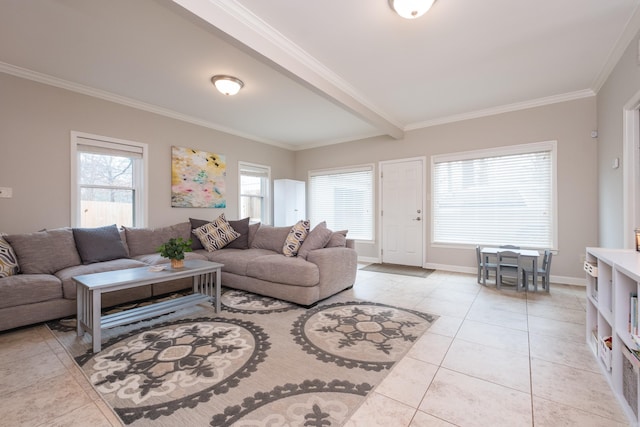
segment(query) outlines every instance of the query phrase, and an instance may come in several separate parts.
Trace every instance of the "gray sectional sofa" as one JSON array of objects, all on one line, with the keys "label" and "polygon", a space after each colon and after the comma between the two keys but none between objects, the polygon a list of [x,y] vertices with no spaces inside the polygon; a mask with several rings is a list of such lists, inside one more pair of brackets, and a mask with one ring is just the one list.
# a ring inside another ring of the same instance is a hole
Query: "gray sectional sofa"
[{"label": "gray sectional sofa", "polygon": [[[87,229],[62,228],[31,233],[2,236],[15,254],[20,273],[0,278],[0,331],[72,315],[76,312],[76,291],[73,276],[98,272],[139,267],[170,262],[156,253],[158,247],[172,237],[192,238],[194,251],[185,253],[187,259],[206,259],[224,264],[222,271],[222,286],[248,291],[308,306],[352,286],[355,281],[357,266],[357,255],[351,240],[346,239],[346,232],[325,232],[321,236],[313,230],[302,244],[298,256],[292,257],[283,255],[283,246],[291,227],[275,227],[257,224],[248,225],[248,220],[228,222],[242,234],[240,238],[221,249],[211,252],[206,251],[191,232],[202,220],[193,220],[161,228]],[[104,294],[102,305],[106,307],[185,289],[191,286],[189,278],[177,281],[157,284]]]}]

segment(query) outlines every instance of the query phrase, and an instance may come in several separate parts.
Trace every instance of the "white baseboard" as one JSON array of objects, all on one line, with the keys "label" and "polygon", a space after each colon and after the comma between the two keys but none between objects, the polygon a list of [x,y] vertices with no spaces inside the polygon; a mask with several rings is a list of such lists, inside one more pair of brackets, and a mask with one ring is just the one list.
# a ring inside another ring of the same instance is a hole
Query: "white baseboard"
[{"label": "white baseboard", "polygon": [[[423,268],[459,273],[476,274],[478,270],[474,267],[429,263],[424,263]],[[586,287],[586,278],[582,277],[577,277],[559,276],[551,275],[550,278],[551,283],[563,284],[579,286],[583,286]],[[358,257],[358,262],[365,263],[379,263],[381,259],[374,257]]]},{"label": "white baseboard", "polygon": [[[462,273],[477,274],[477,269],[474,267],[470,267],[450,265],[439,264],[431,263],[426,263],[425,268],[433,269],[438,270],[445,271]],[[577,277],[558,276],[550,275],[550,283],[564,284],[571,285],[582,286],[586,287],[586,277],[575,278]]]}]

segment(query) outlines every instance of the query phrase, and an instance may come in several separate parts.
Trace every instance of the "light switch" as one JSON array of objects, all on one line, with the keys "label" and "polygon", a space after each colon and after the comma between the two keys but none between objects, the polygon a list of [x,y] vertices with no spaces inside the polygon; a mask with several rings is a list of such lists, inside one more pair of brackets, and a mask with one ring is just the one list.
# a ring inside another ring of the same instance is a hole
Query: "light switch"
[{"label": "light switch", "polygon": [[11,198],[12,196],[12,188],[6,187],[0,187],[0,198]]}]

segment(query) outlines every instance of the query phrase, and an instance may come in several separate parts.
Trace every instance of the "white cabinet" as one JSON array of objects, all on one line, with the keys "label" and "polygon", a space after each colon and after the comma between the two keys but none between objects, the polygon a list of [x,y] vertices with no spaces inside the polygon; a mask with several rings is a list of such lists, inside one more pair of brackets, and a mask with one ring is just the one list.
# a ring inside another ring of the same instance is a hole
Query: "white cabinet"
[{"label": "white cabinet", "polygon": [[[637,336],[638,332],[634,330],[634,322],[637,326],[637,298],[640,288],[640,254],[634,250],[595,248],[587,248],[586,253],[585,271],[587,272],[586,339],[604,373],[611,387],[633,425],[638,425],[638,412],[640,400],[638,373],[640,369],[640,362],[634,353],[640,354]],[[603,343],[611,336],[611,350]],[[631,334],[635,332],[636,338]]]},{"label": "white cabinet", "polygon": [[305,195],[306,182],[287,179],[279,179],[274,181],[274,226],[283,226],[294,225],[297,221],[305,219],[306,212],[305,207],[306,202]]}]

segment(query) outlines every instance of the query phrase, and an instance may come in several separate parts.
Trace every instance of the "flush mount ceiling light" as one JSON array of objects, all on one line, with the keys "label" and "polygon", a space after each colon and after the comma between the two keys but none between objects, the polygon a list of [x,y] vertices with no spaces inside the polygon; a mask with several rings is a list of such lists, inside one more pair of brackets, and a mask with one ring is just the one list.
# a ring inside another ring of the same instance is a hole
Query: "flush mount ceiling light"
[{"label": "flush mount ceiling light", "polygon": [[235,77],[226,75],[214,75],[211,79],[212,83],[214,84],[218,91],[225,95],[236,95],[245,84],[239,79]]},{"label": "flush mount ceiling light", "polygon": [[436,0],[388,0],[390,7],[399,15],[404,18],[409,19],[414,19],[419,17],[423,15],[432,7]]}]

